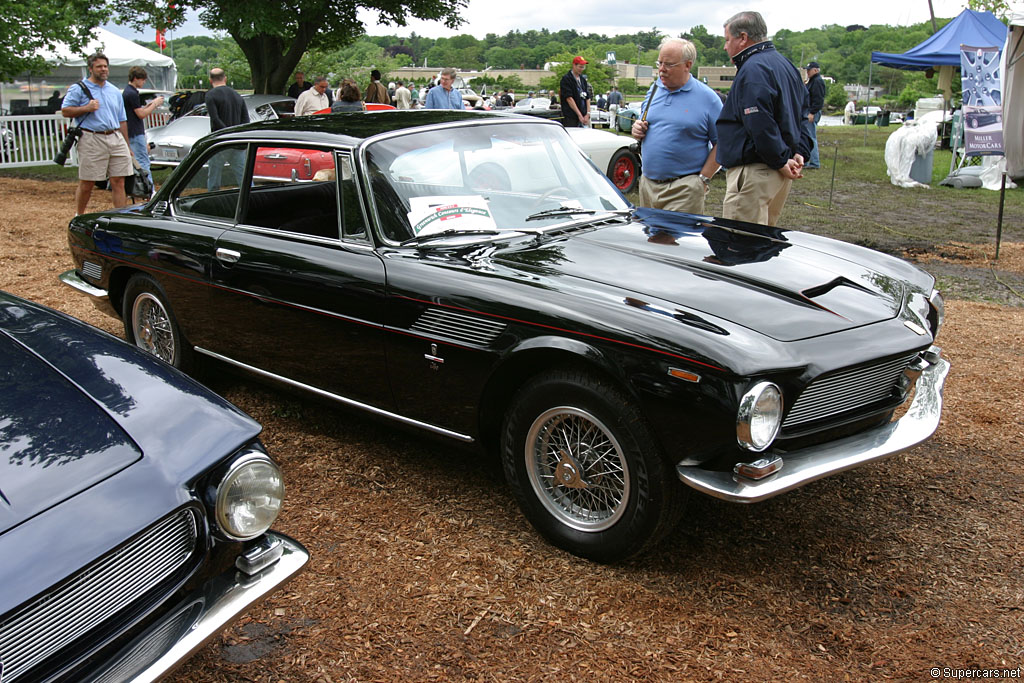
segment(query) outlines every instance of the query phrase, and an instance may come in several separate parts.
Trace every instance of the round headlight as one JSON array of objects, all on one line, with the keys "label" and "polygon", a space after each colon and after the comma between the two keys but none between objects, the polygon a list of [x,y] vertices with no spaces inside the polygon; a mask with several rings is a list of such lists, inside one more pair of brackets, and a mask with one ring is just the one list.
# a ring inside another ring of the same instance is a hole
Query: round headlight
[{"label": "round headlight", "polygon": [[781,392],[775,384],[768,382],[761,382],[746,393],[741,400],[737,417],[737,439],[740,445],[749,450],[759,452],[769,447],[775,438],[780,427],[783,407]]},{"label": "round headlight", "polygon": [[282,503],[284,492],[283,478],[277,464],[261,453],[242,457],[233,463],[217,487],[216,504],[216,520],[221,531],[234,540],[246,540],[259,536],[269,529],[278,516]]}]

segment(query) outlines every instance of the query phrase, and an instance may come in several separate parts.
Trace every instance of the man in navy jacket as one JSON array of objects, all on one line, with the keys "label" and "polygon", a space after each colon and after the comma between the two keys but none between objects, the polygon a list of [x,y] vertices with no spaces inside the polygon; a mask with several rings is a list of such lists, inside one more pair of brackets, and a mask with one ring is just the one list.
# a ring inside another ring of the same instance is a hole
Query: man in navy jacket
[{"label": "man in navy jacket", "polygon": [[812,143],[803,125],[809,113],[809,98],[798,70],[767,39],[767,26],[758,12],[741,12],[728,20],[724,27],[726,50],[737,67],[737,73],[717,123],[718,138],[717,161],[727,169],[727,188],[723,208],[723,217],[776,226],[793,179],[802,177],[802,169],[811,149]]}]

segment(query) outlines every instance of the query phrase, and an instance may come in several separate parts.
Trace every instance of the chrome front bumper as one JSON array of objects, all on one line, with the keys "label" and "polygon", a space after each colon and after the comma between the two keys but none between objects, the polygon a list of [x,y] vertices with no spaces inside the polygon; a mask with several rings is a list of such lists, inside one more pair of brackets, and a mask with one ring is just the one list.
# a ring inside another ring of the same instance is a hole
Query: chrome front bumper
[{"label": "chrome front bumper", "polygon": [[97,309],[106,314],[116,317],[120,317],[110,300],[108,291],[93,285],[86,281],[78,274],[76,270],[72,269],[65,272],[59,275],[59,280],[74,289],[91,297]]},{"label": "chrome front bumper", "polygon": [[731,502],[750,503],[762,501],[824,477],[892,456],[915,446],[928,439],[937,429],[941,415],[943,386],[950,367],[949,362],[939,357],[922,371],[916,383],[914,399],[905,415],[898,420],[861,433],[831,442],[783,454],[783,466],[781,470],[763,479],[756,481],[737,476],[731,472],[710,471],[694,466],[677,466],[677,473],[682,482],[704,493]]},{"label": "chrome front bumper", "polygon": [[212,579],[188,596],[108,661],[85,677],[84,681],[94,682],[115,680],[142,683],[162,679],[183,663],[248,609],[284,584],[298,573],[308,561],[310,555],[301,544],[281,534],[266,532],[270,542],[280,541],[284,551],[275,563],[251,576],[240,571],[230,570]]}]

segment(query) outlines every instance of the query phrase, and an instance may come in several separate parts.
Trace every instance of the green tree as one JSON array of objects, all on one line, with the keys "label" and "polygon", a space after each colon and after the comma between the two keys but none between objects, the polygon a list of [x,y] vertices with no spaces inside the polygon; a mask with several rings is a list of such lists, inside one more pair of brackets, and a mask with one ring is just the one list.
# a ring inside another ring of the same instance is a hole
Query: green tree
[{"label": "green tree", "polygon": [[49,69],[46,62],[36,53],[43,50],[50,51],[55,49],[58,43],[65,43],[72,53],[79,53],[88,46],[92,29],[104,23],[109,18],[109,11],[104,4],[86,0],[34,0],[30,3],[19,0],[0,0],[0,36],[3,36],[4,49],[0,51],[0,80],[9,80],[24,72],[36,74],[46,73]]},{"label": "green tree", "polygon": [[311,49],[329,50],[344,47],[364,33],[364,25],[358,20],[356,10],[360,7],[376,11],[379,21],[402,26],[410,17],[441,21],[450,28],[457,28],[463,21],[458,13],[468,5],[468,0],[365,0],[341,3],[328,0],[183,0],[177,0],[174,11],[169,13],[167,4],[161,0],[110,0],[118,15],[131,18],[126,22],[138,31],[154,26],[161,28],[175,28],[184,22],[184,9],[198,9],[201,23],[209,29],[227,32],[239,46],[251,70],[254,91],[258,93],[282,93],[304,54]]},{"label": "green tree", "polygon": [[833,82],[828,88],[826,98],[826,105],[831,108],[836,109],[840,109],[844,108],[848,99],[848,96],[842,85],[838,82]]}]

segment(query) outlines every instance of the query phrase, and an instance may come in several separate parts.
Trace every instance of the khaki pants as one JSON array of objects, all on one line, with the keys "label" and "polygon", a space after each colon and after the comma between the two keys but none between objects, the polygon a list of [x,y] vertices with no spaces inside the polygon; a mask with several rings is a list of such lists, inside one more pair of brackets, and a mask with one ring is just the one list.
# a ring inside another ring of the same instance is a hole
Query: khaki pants
[{"label": "khaki pants", "polygon": [[86,131],[79,139],[78,146],[79,179],[85,181],[102,181],[109,177],[133,175],[132,157],[128,144],[120,131],[105,136]]},{"label": "khaki pants", "polygon": [[645,176],[641,176],[639,190],[639,202],[641,206],[657,209],[692,213],[697,214],[704,214],[705,200],[705,186],[697,173],[665,183],[659,183],[653,182]]},{"label": "khaki pants", "polygon": [[762,163],[755,163],[728,169],[726,194],[723,203],[723,217],[773,226],[777,224],[793,181],[784,177],[777,171]]}]

